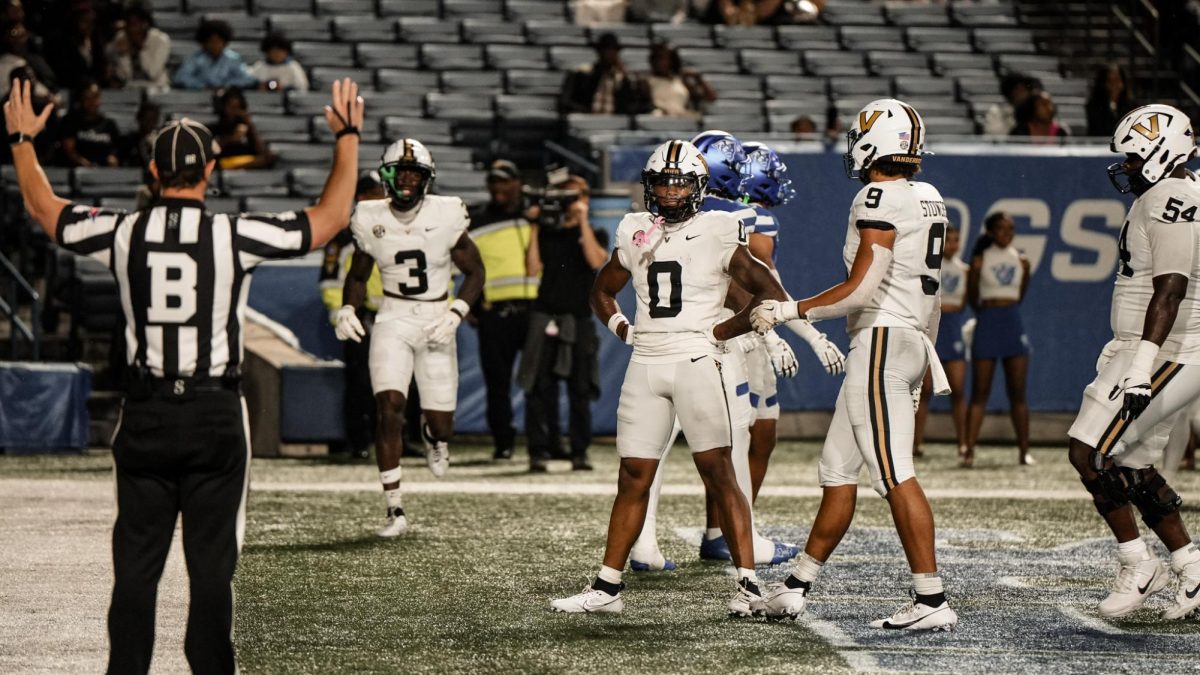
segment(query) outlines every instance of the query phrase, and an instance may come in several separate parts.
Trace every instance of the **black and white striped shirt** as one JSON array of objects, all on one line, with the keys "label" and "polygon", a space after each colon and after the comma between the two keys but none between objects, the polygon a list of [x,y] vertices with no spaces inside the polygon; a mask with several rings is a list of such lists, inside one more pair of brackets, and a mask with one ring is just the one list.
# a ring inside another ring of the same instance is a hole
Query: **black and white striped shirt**
[{"label": "black and white striped shirt", "polygon": [[311,229],[305,212],[230,215],[206,213],[202,201],[164,199],[147,209],[132,213],[77,204],[69,205],[60,215],[56,239],[63,248],[91,257],[107,265],[116,276],[126,325],[127,363],[145,367],[155,376],[169,378],[210,375],[216,378],[238,369],[243,357],[242,328],[252,270],[264,260],[301,256],[311,248]]}]

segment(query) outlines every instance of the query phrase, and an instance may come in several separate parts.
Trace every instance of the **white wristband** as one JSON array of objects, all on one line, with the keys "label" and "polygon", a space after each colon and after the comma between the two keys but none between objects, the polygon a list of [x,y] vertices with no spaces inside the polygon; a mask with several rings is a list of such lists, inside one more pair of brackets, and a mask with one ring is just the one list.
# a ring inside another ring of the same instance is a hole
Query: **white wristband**
[{"label": "white wristband", "polygon": [[[611,316],[607,324],[608,329],[617,337],[622,340],[627,344],[632,344],[632,333],[633,327],[622,313],[618,312]],[[626,336],[622,337],[618,331],[622,324],[627,325]]]},{"label": "white wristband", "polygon": [[460,318],[464,318],[470,312],[470,305],[460,298],[455,300],[449,305],[449,310],[457,314]]},{"label": "white wristband", "polygon": [[1132,360],[1130,363],[1129,370],[1137,373],[1143,373],[1150,374],[1155,360],[1160,350],[1160,346],[1146,340],[1140,340]]}]

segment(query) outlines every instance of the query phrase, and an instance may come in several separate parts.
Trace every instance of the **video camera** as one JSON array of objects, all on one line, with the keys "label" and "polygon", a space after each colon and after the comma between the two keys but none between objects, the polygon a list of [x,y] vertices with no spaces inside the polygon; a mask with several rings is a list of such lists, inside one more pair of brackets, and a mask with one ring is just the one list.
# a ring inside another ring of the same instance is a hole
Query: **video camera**
[{"label": "video camera", "polygon": [[548,230],[554,230],[562,227],[566,217],[567,210],[581,195],[579,190],[567,187],[570,176],[569,169],[565,167],[547,169],[546,178],[546,186],[542,188],[525,188],[526,208],[534,206],[538,207],[537,225]]}]

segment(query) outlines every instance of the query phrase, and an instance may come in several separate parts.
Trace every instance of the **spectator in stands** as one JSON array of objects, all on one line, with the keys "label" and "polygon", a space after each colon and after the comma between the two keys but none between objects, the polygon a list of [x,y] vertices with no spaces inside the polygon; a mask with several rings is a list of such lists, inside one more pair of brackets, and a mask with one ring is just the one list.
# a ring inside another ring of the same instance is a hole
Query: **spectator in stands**
[{"label": "spectator in stands", "polygon": [[709,5],[708,18],[711,23],[722,23],[733,26],[739,25],[746,26],[772,24],[805,23],[815,20],[824,4],[824,0],[713,0]]},{"label": "spectator in stands", "polygon": [[255,63],[251,68],[251,73],[258,81],[259,90],[282,91],[290,90],[309,91],[309,82],[302,65],[292,56],[292,42],[280,33],[272,33],[265,36],[260,45],[264,58]]},{"label": "spectator in stands", "polygon": [[258,132],[248,108],[248,104],[242,89],[231,87],[220,94],[216,102],[218,118],[211,128],[220,149],[218,164],[222,170],[269,168],[274,164],[276,158],[269,150],[265,141]]},{"label": "spectator in stands", "polygon": [[98,39],[96,28],[96,12],[88,0],[77,0],[70,4],[70,17],[66,22],[65,29],[47,33],[43,52],[55,74],[58,85],[71,91],[81,90],[88,82],[107,82],[108,76],[104,43]]},{"label": "spectator in stands", "polygon": [[985,135],[998,136],[1005,136],[1010,134],[1016,125],[1016,110],[1025,103],[1034,92],[1041,90],[1041,84],[1038,79],[1022,74],[1015,73],[1005,76],[1001,81],[1001,93],[1006,102],[992,105],[986,114],[983,126]]},{"label": "spectator in stands", "polygon": [[[30,49],[31,34],[22,22],[0,24],[0,35],[3,52],[0,56],[0,74],[7,74],[19,67],[28,66],[31,70],[35,81],[41,86],[37,94],[44,97],[57,89],[57,82],[52,69],[42,57]],[[7,97],[12,78],[6,77],[4,82],[0,82],[0,97]]]},{"label": "spectator in stands", "polygon": [[1087,118],[1087,135],[1095,137],[1110,137],[1114,131],[1118,122],[1131,110],[1135,107],[1128,79],[1124,69],[1115,63],[1111,63],[1099,69],[1094,79],[1091,93],[1086,106]]},{"label": "spectator in stands", "polygon": [[218,20],[204,20],[198,28],[195,37],[201,48],[186,59],[176,72],[173,81],[176,87],[187,89],[219,89],[227,87],[253,88],[258,84],[240,55],[227,47],[233,36],[232,28],[227,22]]},{"label": "spectator in stands", "polygon": [[813,119],[806,115],[801,115],[793,119],[790,125],[790,130],[796,140],[811,140],[817,133],[817,128]]},{"label": "spectator in stands", "polygon": [[25,23],[25,13],[24,6],[21,0],[6,0],[2,10],[0,10],[0,22],[7,24]]},{"label": "spectator in stands", "polygon": [[651,102],[655,114],[676,117],[700,118],[702,105],[716,100],[716,93],[700,74],[694,71],[683,69],[682,61],[677,50],[668,44],[659,42],[651,47],[649,60],[651,72],[643,81],[646,88],[645,94]]},{"label": "spectator in stands", "polygon": [[630,0],[627,7],[627,20],[632,22],[649,23],[663,23],[680,24],[687,20],[689,0]]},{"label": "spectator in stands", "polygon": [[1017,111],[1017,125],[1012,129],[1011,136],[1029,136],[1034,143],[1057,143],[1068,135],[1068,131],[1056,122],[1055,118],[1057,110],[1049,93],[1045,91],[1038,91],[1027,99]]},{"label": "spectator in stands", "polygon": [[146,170],[146,176],[149,176],[148,169],[154,137],[161,123],[162,114],[160,105],[149,101],[142,101],[136,113],[137,130],[123,136],[120,145],[120,158],[122,166],[137,167]]},{"label": "spectator in stands", "polygon": [[65,165],[72,167],[114,167],[119,165],[118,157],[119,129],[114,121],[103,114],[101,90],[97,83],[90,82],[72,96],[72,109],[64,118],[60,126],[61,149]]},{"label": "spectator in stands", "polygon": [[595,46],[597,61],[566,74],[560,98],[560,110],[565,113],[577,112],[603,114],[633,114],[645,111],[646,103],[636,79],[629,75],[620,57],[621,46],[618,37],[611,33],[603,33],[597,40]]},{"label": "spectator in stands", "polygon": [[119,29],[107,48],[108,59],[113,69],[113,85],[142,88],[156,91],[164,91],[170,88],[167,65],[170,54],[170,37],[164,32],[154,27],[153,17],[150,8],[138,1],[126,8],[123,26]]}]

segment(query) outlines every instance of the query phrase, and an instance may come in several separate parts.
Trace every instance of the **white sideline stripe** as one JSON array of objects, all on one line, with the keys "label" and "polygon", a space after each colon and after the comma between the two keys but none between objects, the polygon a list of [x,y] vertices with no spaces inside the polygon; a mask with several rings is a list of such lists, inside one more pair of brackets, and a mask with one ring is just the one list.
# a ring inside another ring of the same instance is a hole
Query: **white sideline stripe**
[{"label": "white sideline stripe", "polygon": [[1069,618],[1077,621],[1086,627],[1099,632],[1112,635],[1122,635],[1127,632],[1114,626],[1105,621],[1096,617],[1087,614],[1073,606],[1061,605],[1058,608],[1060,613]]},{"label": "white sideline stripe", "polygon": [[[536,494],[559,495],[616,495],[616,485],[609,483],[566,482],[560,483],[522,483],[492,482],[485,478],[481,480],[405,482],[402,489],[407,494],[441,494],[452,493],[475,494],[512,494],[519,495]],[[934,499],[1014,499],[1072,501],[1087,499],[1085,494],[1077,490],[1044,491],[1023,489],[1001,490],[948,489],[926,489],[927,497]],[[377,491],[381,488],[377,482],[272,482],[254,481],[251,488],[256,491],[335,492]],[[759,495],[785,497],[821,497],[821,488],[814,486],[774,486],[763,488]],[[695,496],[703,494],[703,485],[664,485],[661,493],[669,495]],[[877,496],[874,489],[859,487],[859,497]]]},{"label": "white sideline stripe", "polygon": [[1021,580],[1021,578],[1014,576],[1003,576],[997,580],[997,585],[1010,588],[1019,589],[1026,589],[1031,588],[1028,584]]},{"label": "white sideline stripe", "polygon": [[833,623],[805,614],[797,618],[798,622],[802,624],[814,634],[836,649],[838,654],[854,672],[879,672],[881,668],[877,660],[871,652],[861,650],[861,646]]}]

